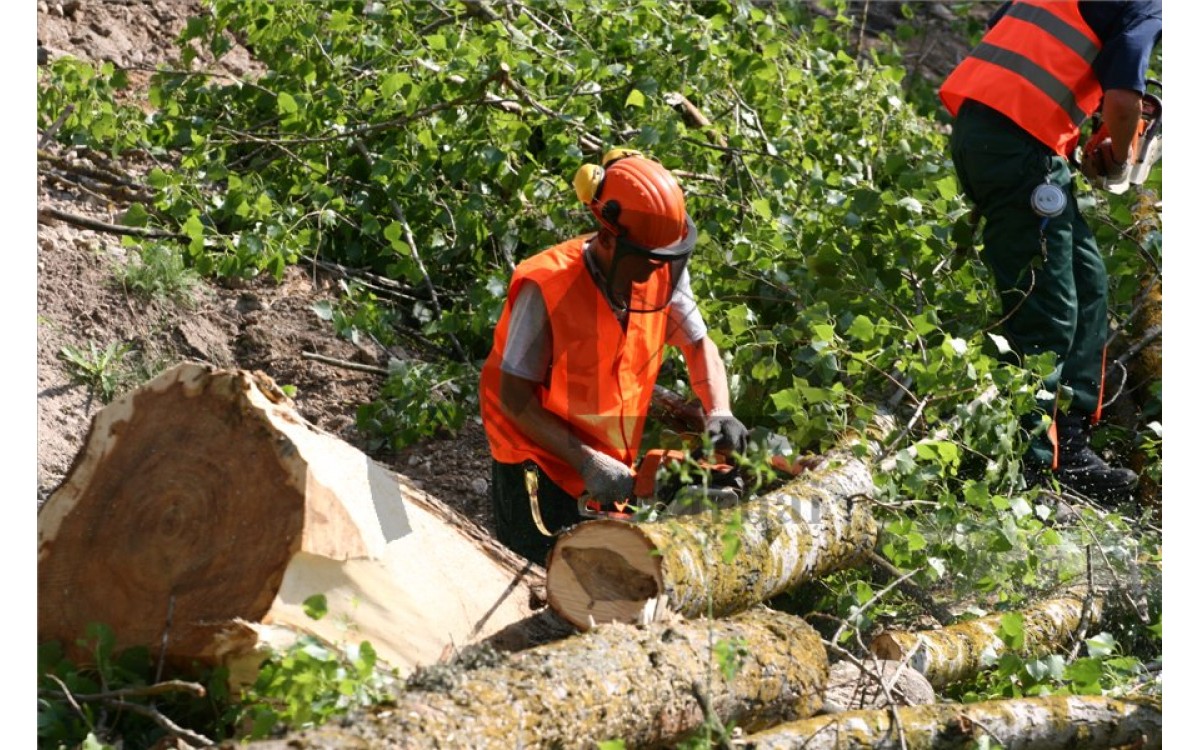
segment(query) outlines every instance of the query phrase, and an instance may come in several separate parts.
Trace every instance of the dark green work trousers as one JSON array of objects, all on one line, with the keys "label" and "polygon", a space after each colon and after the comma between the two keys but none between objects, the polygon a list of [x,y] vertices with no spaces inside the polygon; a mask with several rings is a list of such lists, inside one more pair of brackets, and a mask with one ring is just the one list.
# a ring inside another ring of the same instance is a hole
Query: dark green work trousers
[{"label": "dark green work trousers", "polygon": [[[1003,115],[970,100],[960,110],[951,135],[951,153],[960,183],[983,217],[984,259],[992,272],[1002,305],[1003,330],[1012,348],[1021,356],[1051,351],[1056,355],[1057,367],[1044,384],[1046,391],[1056,396],[1059,408],[1069,401],[1071,411],[1096,413],[1101,397],[1105,344],[1108,332],[1107,307],[1107,275],[1095,238],[1078,211],[1070,165]],[[1045,221],[1030,207],[1033,189],[1048,180],[1062,188],[1068,197],[1065,211]],[[1036,462],[1049,464],[1053,449],[1044,435],[1037,437],[1030,449]],[[1054,415],[1055,400],[1039,404],[1049,413]]]},{"label": "dark green work trousers", "polygon": [[525,478],[526,465],[502,463],[492,460],[491,496],[498,539],[506,546],[538,565],[545,565],[549,553],[553,547],[557,532],[583,521],[578,511],[577,500],[556,484],[540,469],[536,467],[538,502],[542,522],[550,536],[542,533],[535,521]]}]

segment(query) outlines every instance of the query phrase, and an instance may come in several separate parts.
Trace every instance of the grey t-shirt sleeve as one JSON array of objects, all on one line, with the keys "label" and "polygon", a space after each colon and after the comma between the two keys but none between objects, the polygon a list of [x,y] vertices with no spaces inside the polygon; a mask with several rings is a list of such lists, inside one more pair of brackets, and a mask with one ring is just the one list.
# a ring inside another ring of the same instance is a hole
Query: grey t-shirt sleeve
[{"label": "grey t-shirt sleeve", "polygon": [[545,304],[539,288],[535,283],[524,283],[518,291],[509,318],[507,337],[500,368],[503,372],[535,382],[544,382],[550,362],[552,341]]},{"label": "grey t-shirt sleeve", "polygon": [[707,328],[693,295],[689,272],[686,267],[682,272],[668,308],[669,316],[667,330],[666,343],[678,348],[694,344],[707,335]]}]

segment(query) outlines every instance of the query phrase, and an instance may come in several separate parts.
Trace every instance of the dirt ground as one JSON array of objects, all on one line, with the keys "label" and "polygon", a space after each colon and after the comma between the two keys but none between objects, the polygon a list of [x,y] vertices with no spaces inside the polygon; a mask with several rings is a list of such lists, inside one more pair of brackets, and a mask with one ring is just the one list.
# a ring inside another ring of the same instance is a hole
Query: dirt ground
[{"label": "dirt ground", "polygon": [[[240,286],[200,285],[192,307],[168,303],[145,303],[126,294],[114,277],[113,268],[127,259],[119,235],[87,229],[54,218],[39,218],[37,229],[37,413],[38,505],[42,504],[65,477],[84,440],[90,420],[104,404],[86,386],[74,383],[61,355],[64,347],[102,350],[111,345],[129,347],[123,362],[136,372],[155,372],[183,360],[266,372],[281,385],[294,385],[297,411],[314,425],[362,448],[363,441],[354,424],[357,407],[375,398],[384,378],[306,359],[305,352],[345,361],[385,367],[387,353],[353,345],[313,312],[313,303],[337,297],[336,280],[310,269],[290,268],[281,284],[265,277]],[[39,58],[69,55],[149,72],[155,64],[177,59],[174,40],[189,15],[202,7],[197,0],[69,0],[37,3]],[[395,454],[376,454],[372,456],[421,484],[424,489],[488,528],[490,524],[487,501],[488,450],[481,426],[473,421],[458,434]],[[119,202],[101,201],[72,183],[54,178],[39,160],[38,206],[115,224],[126,206]],[[218,69],[236,76],[253,75],[256,65],[244,49],[236,48],[222,60]],[[133,177],[146,166],[132,161],[109,166]],[[96,161],[96,155],[70,154],[51,145],[55,155]]]}]

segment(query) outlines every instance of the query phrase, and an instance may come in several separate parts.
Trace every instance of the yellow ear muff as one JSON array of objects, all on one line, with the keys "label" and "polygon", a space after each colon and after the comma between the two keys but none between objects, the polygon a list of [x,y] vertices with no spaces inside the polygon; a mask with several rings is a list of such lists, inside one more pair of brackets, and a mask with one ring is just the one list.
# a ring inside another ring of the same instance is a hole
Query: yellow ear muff
[{"label": "yellow ear muff", "polygon": [[573,181],[576,194],[583,203],[590,204],[598,192],[604,177],[604,168],[594,164],[587,164],[578,169]]},{"label": "yellow ear muff", "polygon": [[605,153],[601,162],[606,168],[614,161],[631,156],[644,156],[640,151],[633,149],[619,147],[611,149]]}]

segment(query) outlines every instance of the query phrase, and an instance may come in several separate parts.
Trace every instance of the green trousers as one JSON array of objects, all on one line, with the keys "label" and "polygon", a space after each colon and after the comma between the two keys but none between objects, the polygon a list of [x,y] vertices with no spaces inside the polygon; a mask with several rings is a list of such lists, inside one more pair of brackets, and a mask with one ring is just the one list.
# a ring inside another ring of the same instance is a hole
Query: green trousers
[{"label": "green trousers", "polygon": [[[532,562],[544,566],[557,537],[542,534],[533,516],[533,510],[526,484],[526,465],[502,463],[492,460],[491,499],[498,538],[503,544]],[[552,481],[539,467],[535,467],[537,475],[538,504],[543,527],[553,535],[584,520],[578,511],[577,500]]]},{"label": "green trousers", "polygon": [[[1056,368],[1044,384],[1045,390],[1056,397],[1038,403],[1048,413],[1069,404],[1070,410],[1098,414],[1101,402],[1106,338],[1108,334],[1106,270],[1094,236],[1079,213],[1070,165],[1003,115],[974,102],[966,102],[954,123],[951,139],[952,157],[961,186],[983,216],[984,260],[992,272],[1002,305],[1003,331],[1011,347],[1021,356],[1051,351],[1056,355]],[[1061,187],[1067,195],[1066,207],[1062,214],[1044,221],[1030,206],[1033,189],[1048,181]],[[1036,462],[1048,464],[1054,452],[1049,440],[1043,435],[1036,437],[1030,450]],[[1032,423],[1040,422],[1039,415],[1033,415]]]}]

